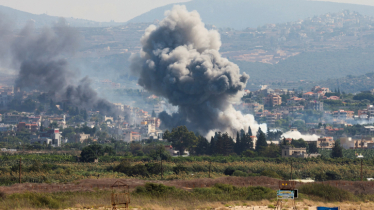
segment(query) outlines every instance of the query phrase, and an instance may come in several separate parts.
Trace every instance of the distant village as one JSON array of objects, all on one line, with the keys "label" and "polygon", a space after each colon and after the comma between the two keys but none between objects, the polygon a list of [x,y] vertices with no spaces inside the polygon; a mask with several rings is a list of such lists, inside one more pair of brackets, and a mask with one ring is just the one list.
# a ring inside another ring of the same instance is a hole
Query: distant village
[{"label": "distant village", "polygon": [[[149,94],[148,99],[157,101],[146,111],[142,109],[119,103],[115,103],[115,108],[123,115],[115,116],[104,116],[97,111],[73,109],[67,108],[64,103],[54,103],[50,100],[35,100],[31,106],[35,111],[26,112],[14,111],[15,98],[25,107],[30,102],[30,98],[39,98],[41,93],[35,92],[24,92],[17,90],[10,86],[5,86],[0,89],[0,101],[2,114],[0,116],[0,131],[3,136],[19,136],[26,132],[30,145],[49,145],[53,147],[59,147],[67,143],[85,143],[90,142],[109,143],[111,139],[124,142],[157,141],[163,140],[163,131],[160,127],[161,121],[157,116],[161,112],[169,108],[167,103],[156,96]],[[335,141],[339,139],[343,148],[348,149],[365,148],[369,149],[374,148],[374,126],[374,106],[369,104],[365,109],[353,110],[339,108],[334,111],[325,108],[323,103],[339,102],[344,104],[340,91],[332,91],[328,88],[316,86],[309,91],[305,91],[285,89],[272,89],[265,85],[256,91],[246,90],[240,104],[235,104],[235,108],[246,114],[253,114],[258,124],[266,123],[269,130],[278,130],[284,133],[289,132],[295,132],[300,135],[274,138],[268,136],[268,144],[281,144],[285,140],[289,145],[293,141],[301,138],[307,143],[315,143],[318,149],[330,149],[334,147]],[[282,156],[287,157],[310,157],[304,148],[285,147]],[[67,132],[68,128],[73,128],[82,132]],[[14,148],[3,148],[2,151],[15,151]],[[111,85],[111,81],[103,81],[116,88],[121,85]],[[257,139],[255,135],[250,136],[255,144]],[[354,133],[348,132],[349,128],[356,129]],[[167,146],[169,150],[173,150],[171,146]],[[374,90],[367,93],[373,94]]]},{"label": "distant village", "polygon": [[[310,91],[306,91],[282,89],[271,89],[265,85],[256,91],[246,91],[241,104],[235,106],[244,113],[253,114],[258,123],[266,123],[269,129],[279,129],[283,132],[300,133],[291,138],[277,139],[270,143],[277,144],[287,141],[289,145],[293,139],[301,138],[308,143],[316,143],[318,149],[327,149],[331,150],[334,146],[336,140],[340,140],[341,145],[345,149],[374,149],[374,128],[373,124],[374,120],[374,106],[370,104],[364,105],[363,109],[354,110],[350,110],[350,108],[339,95],[344,95],[336,91],[332,91],[327,87],[314,86]],[[328,106],[328,109],[324,108],[324,102],[330,104],[338,104],[338,106]],[[290,148],[296,156],[301,152],[294,148]],[[374,95],[374,91],[372,90],[364,94]],[[343,96],[353,98],[351,94]],[[336,109],[334,112],[330,108]],[[344,105],[347,105],[344,110]]]}]

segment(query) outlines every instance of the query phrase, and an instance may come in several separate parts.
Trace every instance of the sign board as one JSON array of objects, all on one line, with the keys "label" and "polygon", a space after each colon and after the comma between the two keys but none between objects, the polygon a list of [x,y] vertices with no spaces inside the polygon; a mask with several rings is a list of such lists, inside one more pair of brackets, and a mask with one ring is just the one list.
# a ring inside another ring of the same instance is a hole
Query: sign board
[{"label": "sign board", "polygon": [[339,210],[339,207],[317,207],[317,210]]},{"label": "sign board", "polygon": [[278,200],[285,199],[294,199],[295,197],[294,191],[292,190],[278,190],[277,193],[277,198]]}]

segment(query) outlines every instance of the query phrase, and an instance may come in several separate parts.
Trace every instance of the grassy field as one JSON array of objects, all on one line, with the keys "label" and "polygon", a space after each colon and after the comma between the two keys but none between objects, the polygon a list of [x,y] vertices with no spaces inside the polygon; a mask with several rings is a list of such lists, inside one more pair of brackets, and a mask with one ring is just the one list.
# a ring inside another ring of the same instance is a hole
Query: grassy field
[{"label": "grassy field", "polygon": [[[44,155],[26,154],[24,155],[10,155],[0,156],[0,185],[7,186],[18,183],[19,169],[18,159],[22,156],[22,183],[40,183],[50,186],[67,183],[79,185],[84,184],[84,180],[91,179],[92,183],[102,180],[111,179],[109,184],[118,179],[134,180],[131,197],[131,206],[135,208],[148,209],[205,209],[229,206],[242,206],[258,204],[269,205],[275,205],[275,192],[276,184],[267,187],[259,180],[250,185],[244,179],[254,179],[263,180],[267,177],[278,179],[289,179],[291,174],[291,160],[293,164],[292,178],[311,178],[322,181],[333,180],[347,180],[356,181],[360,179],[360,161],[352,159],[330,159],[326,158],[308,159],[280,159],[258,158],[252,159],[236,157],[215,157],[210,164],[207,157],[176,158],[164,163],[162,168],[163,178],[161,182],[161,162],[138,158],[131,158],[118,156],[112,157],[103,157],[99,163],[78,163],[72,155],[62,155],[52,154]],[[91,187],[86,190],[76,191],[52,191],[47,193],[43,191],[28,192],[22,189],[11,193],[0,192],[0,209],[35,209],[52,208],[56,209],[67,208],[92,208],[109,207],[111,192],[107,189],[102,189]],[[300,186],[301,197],[299,201],[307,205],[305,201],[336,203],[347,202],[357,204],[374,202],[373,187],[369,184],[360,184],[336,188],[334,184],[317,184]],[[374,162],[370,159],[364,159],[363,177],[374,177]],[[199,188],[207,180],[217,180],[211,185]],[[227,178],[238,179],[234,182],[229,182]],[[152,184],[143,184],[147,182],[157,182]],[[211,170],[211,179],[207,179]],[[187,187],[186,182],[191,182]]]},{"label": "grassy field", "polygon": [[[237,187],[225,184],[217,184],[212,187],[206,188],[196,188],[189,190],[185,190],[160,184],[147,183],[143,186],[138,187],[131,192],[131,200],[130,207],[141,209],[209,209],[221,207],[236,206],[245,206],[260,205],[275,206],[276,202],[276,191],[265,187]],[[20,193],[15,193],[10,195],[0,194],[0,209],[60,209],[65,208],[96,209],[104,207],[110,207],[110,203],[111,191],[94,189],[94,191],[86,192],[68,192],[46,193],[34,193],[30,192]],[[321,184],[308,184],[300,188],[300,196],[296,201],[306,206],[314,205],[313,202],[317,202],[321,205],[340,205],[343,203],[349,203],[358,206],[370,203],[374,200],[374,196],[370,195],[355,195],[347,191],[330,186]]]},{"label": "grassy field", "polygon": [[[39,183],[65,183],[90,178],[135,178],[151,180],[156,180],[161,179],[161,168],[159,162],[155,161],[143,162],[144,161],[128,162],[128,166],[123,168],[117,167],[122,163],[118,161],[103,163],[84,163],[70,162],[52,163],[33,161],[23,161],[22,168],[22,182]],[[163,162],[163,178],[166,180],[204,178],[209,176],[209,166],[210,168],[212,177],[233,176],[257,176],[261,175],[283,179],[290,179],[291,171],[290,163],[282,162],[277,162],[275,159],[270,162],[258,160],[252,161],[238,161],[225,163],[213,162],[210,166],[210,163],[205,161],[187,162],[182,163],[168,162]],[[331,180],[360,180],[360,162],[330,162],[319,159],[314,161],[304,162],[297,162],[297,160],[293,164],[292,178],[311,178],[322,181]],[[18,182],[19,176],[19,166],[17,162],[12,161],[3,163],[0,167],[0,185],[10,185]],[[363,178],[374,177],[374,170],[372,163],[363,165]]]}]

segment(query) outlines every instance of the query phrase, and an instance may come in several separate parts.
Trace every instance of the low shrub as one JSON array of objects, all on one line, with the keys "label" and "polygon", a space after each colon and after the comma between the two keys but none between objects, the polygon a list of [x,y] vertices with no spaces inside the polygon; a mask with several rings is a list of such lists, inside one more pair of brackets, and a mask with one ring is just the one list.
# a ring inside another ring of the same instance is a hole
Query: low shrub
[{"label": "low shrub", "polygon": [[7,197],[6,196],[5,192],[1,191],[0,192],[0,199],[3,200]]},{"label": "low shrub", "polygon": [[270,170],[265,170],[261,172],[262,177],[263,176],[267,176],[268,177],[281,179],[283,178],[274,171]]},{"label": "low shrub", "polygon": [[335,202],[352,201],[357,199],[353,194],[347,191],[328,185],[313,183],[314,184],[310,184],[302,185],[299,189],[300,193],[306,194],[307,195],[316,196],[320,198],[322,198],[329,202]]},{"label": "low shrub", "polygon": [[51,197],[52,196],[37,193],[25,192],[27,193],[18,194],[18,193],[10,195],[9,197],[10,199],[19,200],[27,200],[33,207],[38,208],[44,208],[57,209],[61,208],[61,202]]},{"label": "low shrub", "polygon": [[175,174],[180,174],[182,172],[187,172],[188,171],[187,167],[186,167],[182,164],[177,164],[174,168],[173,166],[173,170]]},{"label": "low shrub", "polygon": [[247,177],[248,175],[249,174],[242,171],[238,170],[234,171],[235,172],[231,175],[234,176],[243,177]]},{"label": "low shrub", "polygon": [[230,176],[235,172],[235,168],[234,168],[230,166],[226,168],[224,172],[224,174]]},{"label": "low shrub", "polygon": [[143,186],[137,187],[133,193],[134,194],[142,195],[157,196],[155,197],[162,196],[168,196],[168,195],[172,196],[174,195],[181,190],[174,187],[166,186],[162,184],[148,183],[146,183],[145,186]]},{"label": "low shrub", "polygon": [[167,186],[160,184],[150,183],[146,183],[145,186],[137,187],[133,193],[133,195],[141,195],[150,196],[154,198],[163,198],[167,197],[169,199],[171,198],[185,200],[186,198],[199,200],[200,201],[226,201],[243,200],[258,201],[256,200],[271,199],[276,196],[276,192],[268,188],[264,187],[237,187],[232,185],[226,184],[216,184],[210,188],[194,188],[191,192],[180,189],[173,187]]}]

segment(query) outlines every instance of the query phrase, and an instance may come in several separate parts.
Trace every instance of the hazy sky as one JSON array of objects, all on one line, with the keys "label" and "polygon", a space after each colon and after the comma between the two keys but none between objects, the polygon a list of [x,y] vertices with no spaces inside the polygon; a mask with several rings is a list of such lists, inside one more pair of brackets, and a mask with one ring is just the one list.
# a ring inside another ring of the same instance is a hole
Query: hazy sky
[{"label": "hazy sky", "polygon": [[169,4],[174,3],[186,2],[190,0],[0,0],[0,5],[7,6],[19,10],[29,12],[35,14],[42,14],[46,13],[52,16],[70,17],[106,22],[113,20],[117,22],[124,22],[148,11],[155,8]]},{"label": "hazy sky", "polygon": [[[157,7],[163,6],[167,4],[174,3],[186,2],[190,0],[31,0],[0,0],[0,5],[6,6],[23,11],[29,12],[35,14],[42,14],[46,13],[53,16],[71,17],[106,22],[112,20],[119,22],[124,22],[130,19]],[[374,0],[330,0],[328,1],[371,5],[374,6]]]}]

